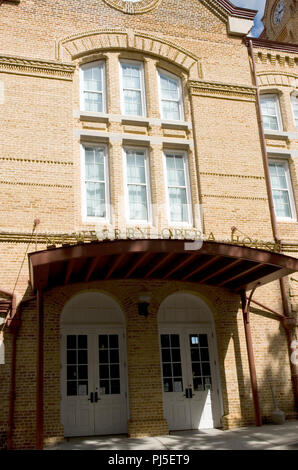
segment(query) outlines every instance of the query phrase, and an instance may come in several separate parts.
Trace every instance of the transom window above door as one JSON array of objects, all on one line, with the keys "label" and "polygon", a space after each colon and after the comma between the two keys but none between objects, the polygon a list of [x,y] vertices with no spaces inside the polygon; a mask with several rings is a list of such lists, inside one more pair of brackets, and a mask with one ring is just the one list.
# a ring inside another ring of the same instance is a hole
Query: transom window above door
[{"label": "transom window above door", "polygon": [[120,62],[121,82],[121,100],[122,114],[130,116],[146,116],[145,92],[144,73],[144,68],[142,62],[121,60]]},{"label": "transom window above door", "polygon": [[105,73],[105,65],[104,61],[100,61],[91,64],[87,64],[82,66],[80,71],[81,75],[81,107],[84,111],[93,112],[106,113],[106,96]]}]

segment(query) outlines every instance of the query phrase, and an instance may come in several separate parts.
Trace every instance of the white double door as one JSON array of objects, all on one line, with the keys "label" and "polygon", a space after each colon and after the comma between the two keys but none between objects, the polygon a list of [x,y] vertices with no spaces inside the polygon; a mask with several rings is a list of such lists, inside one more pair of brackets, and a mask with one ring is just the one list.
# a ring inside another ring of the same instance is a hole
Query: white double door
[{"label": "white double door", "polygon": [[82,330],[74,329],[63,332],[61,340],[61,355],[62,359],[61,366],[61,420],[64,427],[65,436],[77,436],[119,434],[127,433],[127,389],[125,355],[124,334],[124,329],[105,329],[93,328],[88,330]]},{"label": "white double door", "polygon": [[221,416],[217,367],[215,356],[214,337],[210,329],[201,327],[169,327],[160,328],[160,340],[163,386],[164,415],[168,422],[169,430],[207,429],[220,426],[220,420]]}]

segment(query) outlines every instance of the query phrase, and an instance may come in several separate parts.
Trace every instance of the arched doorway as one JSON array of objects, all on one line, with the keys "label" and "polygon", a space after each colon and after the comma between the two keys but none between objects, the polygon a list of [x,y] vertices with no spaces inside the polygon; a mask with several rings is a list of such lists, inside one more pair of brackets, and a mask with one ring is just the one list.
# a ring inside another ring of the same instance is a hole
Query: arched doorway
[{"label": "arched doorway", "polygon": [[61,420],[64,427],[65,436],[77,436],[115,434],[127,433],[127,381],[125,335],[125,320],[120,307],[115,300],[100,292],[86,292],[75,296],[64,306],[61,317]]},{"label": "arched doorway", "polygon": [[212,312],[208,306],[200,297],[187,293],[176,293],[166,298],[160,306],[158,318],[162,369],[164,414],[170,430],[207,429],[221,426],[222,407],[215,332]]}]

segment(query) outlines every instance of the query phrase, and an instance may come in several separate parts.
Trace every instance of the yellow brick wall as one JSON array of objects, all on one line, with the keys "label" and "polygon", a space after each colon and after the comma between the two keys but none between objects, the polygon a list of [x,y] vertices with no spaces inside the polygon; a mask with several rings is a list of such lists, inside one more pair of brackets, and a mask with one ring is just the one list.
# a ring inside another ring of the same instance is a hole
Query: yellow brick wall
[{"label": "yellow brick wall", "polygon": [[[225,22],[196,0],[164,0],[145,15],[126,15],[110,7],[102,0],[69,1],[63,0],[37,2],[22,0],[19,4],[1,4],[0,55],[7,59],[0,61],[0,110],[3,127],[0,157],[1,212],[0,251],[3,267],[0,271],[0,288],[16,292],[18,301],[32,293],[28,284],[28,263],[24,253],[46,248],[45,237],[95,228],[94,224],[84,224],[82,220],[81,195],[80,132],[91,131],[96,143],[96,132],[106,132],[109,136],[110,185],[111,201],[117,208],[123,197],[122,134],[137,135],[147,139],[150,158],[152,203],[162,205],[165,201],[165,182],[162,161],[162,139],[170,139],[172,148],[177,138],[188,153],[193,208],[200,202],[204,210],[204,230],[219,239],[230,238],[232,225],[250,237],[273,241],[256,116],[256,101],[247,49],[240,38],[228,36]],[[118,297],[128,321],[127,333],[129,386],[131,413],[129,432],[132,436],[166,433],[168,428],[163,418],[157,327],[157,313],[160,303],[169,294],[182,289],[203,294],[213,302],[218,344],[225,428],[254,422],[246,349],[238,296],[209,287],[169,282],[150,283],[154,301],[146,330],[137,314],[135,300],[144,283],[114,282],[88,284]],[[148,118],[160,120],[157,91],[156,67],[165,68],[181,77],[184,94],[185,120],[193,124],[185,130],[165,129],[157,122],[139,126],[124,124],[113,118],[120,115],[118,61],[120,57],[144,60]],[[269,381],[274,382],[280,408],[290,415],[294,412],[286,342],[281,324],[269,315],[252,309],[252,329],[263,416],[268,418],[272,409]],[[18,341],[14,446],[20,448],[33,448],[35,443],[36,317],[36,304],[32,302],[23,309],[23,321]],[[65,301],[85,286],[76,285],[55,289],[46,294],[45,317],[45,440],[64,436],[60,421],[60,396],[59,317]],[[109,123],[79,119],[79,67],[83,63],[100,59],[106,60]],[[11,346],[11,334],[5,333],[6,365],[0,365],[0,433],[7,429]],[[278,282],[258,290],[255,298],[277,310],[282,311]],[[110,228],[125,228],[126,222],[121,206],[115,213]],[[169,226],[164,208],[154,219],[154,228],[159,231]],[[36,247],[34,237],[28,248],[27,243],[35,217],[40,218]],[[296,225],[279,227],[284,238],[296,239]],[[257,70],[276,71],[277,66],[261,58]],[[294,160],[291,169],[294,192],[297,192]],[[297,142],[292,138],[284,148],[297,149]],[[286,125],[291,126],[290,114],[285,101]],[[148,391],[145,396],[140,394],[145,379]],[[136,358],[135,350],[141,339],[142,350]],[[200,219],[195,218],[195,226],[200,229]],[[143,377],[148,367],[153,375]],[[122,41],[131,48],[120,47]]]}]

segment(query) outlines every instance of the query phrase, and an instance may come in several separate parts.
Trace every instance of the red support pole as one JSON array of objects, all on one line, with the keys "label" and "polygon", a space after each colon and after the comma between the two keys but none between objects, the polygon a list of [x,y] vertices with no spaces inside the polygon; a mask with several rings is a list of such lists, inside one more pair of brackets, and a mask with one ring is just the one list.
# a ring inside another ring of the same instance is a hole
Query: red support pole
[{"label": "red support pole", "polygon": [[259,400],[257,380],[253,348],[251,332],[250,325],[249,310],[249,306],[251,299],[252,295],[248,301],[246,298],[246,293],[242,291],[241,295],[243,316],[244,325],[246,340],[247,349],[249,365],[250,372],[250,376],[253,398],[255,416],[256,426],[261,426],[262,424],[261,414]]},{"label": "red support pole", "polygon": [[37,363],[37,377],[36,400],[36,450],[43,450],[43,440],[44,428],[43,417],[43,407],[44,403],[43,394],[44,366],[43,368],[44,356],[43,344],[44,330],[43,291],[40,287],[37,291],[37,304],[38,326],[38,347],[37,354],[38,352]]}]

